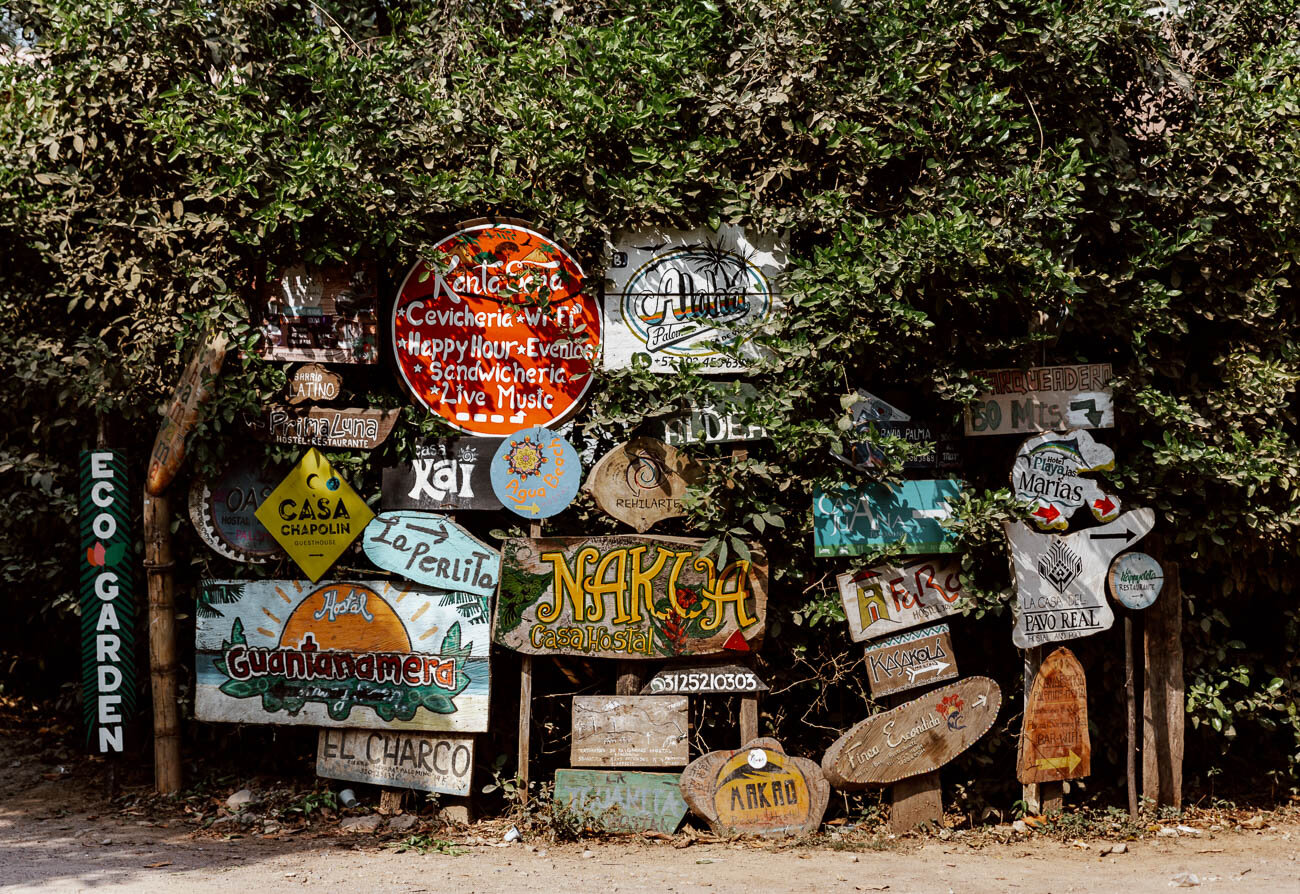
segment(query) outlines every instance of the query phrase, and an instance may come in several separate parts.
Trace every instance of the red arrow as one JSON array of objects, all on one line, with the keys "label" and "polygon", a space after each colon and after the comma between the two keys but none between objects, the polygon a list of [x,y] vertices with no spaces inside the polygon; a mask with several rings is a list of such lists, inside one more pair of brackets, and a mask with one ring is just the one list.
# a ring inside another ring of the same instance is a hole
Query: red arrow
[{"label": "red arrow", "polygon": [[1041,517],[1046,521],[1050,522],[1056,519],[1060,515],[1060,511],[1053,506],[1049,505],[1044,505],[1032,514]]},{"label": "red arrow", "polygon": [[1094,506],[1102,517],[1108,515],[1116,508],[1114,502],[1108,497],[1104,497],[1093,502]]},{"label": "red arrow", "polygon": [[736,630],[724,643],[723,648],[727,650],[738,651],[750,651],[750,647],[748,642],[743,636],[741,630]]}]

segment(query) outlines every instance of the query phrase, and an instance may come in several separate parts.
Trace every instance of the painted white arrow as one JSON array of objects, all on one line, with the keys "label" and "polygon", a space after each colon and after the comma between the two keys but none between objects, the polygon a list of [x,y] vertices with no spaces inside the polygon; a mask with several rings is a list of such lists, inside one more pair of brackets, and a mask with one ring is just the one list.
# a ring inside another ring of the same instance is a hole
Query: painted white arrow
[{"label": "painted white arrow", "polygon": [[942,672],[952,665],[948,663],[936,661],[928,664],[917,667],[912,667],[904,668],[909,677],[909,682],[914,681],[916,677],[922,674],[932,672],[937,674]]},{"label": "painted white arrow", "polygon": [[972,707],[982,707],[987,704],[987,697],[985,694],[981,694],[972,704]]}]

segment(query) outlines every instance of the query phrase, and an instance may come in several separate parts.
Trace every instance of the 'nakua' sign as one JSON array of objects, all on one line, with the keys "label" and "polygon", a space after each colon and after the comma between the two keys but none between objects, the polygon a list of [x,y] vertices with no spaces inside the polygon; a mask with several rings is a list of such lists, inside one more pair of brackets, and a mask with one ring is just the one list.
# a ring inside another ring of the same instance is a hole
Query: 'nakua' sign
[{"label": "'nakua' sign", "polygon": [[415,400],[457,429],[480,436],[508,435],[524,427],[550,424],[572,414],[591,383],[591,370],[601,346],[602,323],[597,302],[582,293],[584,271],[563,247],[526,223],[504,220],[467,224],[435,245],[429,258],[416,263],[403,282],[392,313],[392,343],[401,379]]},{"label": "'nakua' sign", "polygon": [[98,753],[123,752],[125,717],[132,713],[135,703],[133,574],[130,563],[131,529],[125,453],[117,450],[94,450],[80,454],[80,537],[82,656],[83,711],[87,728],[87,741]]},{"label": "'nakua' sign", "polygon": [[658,230],[618,235],[607,272],[605,311],[608,324],[604,358],[605,369],[629,369],[638,355],[647,358],[651,372],[675,372],[678,363],[686,359],[698,364],[703,374],[742,372],[762,353],[751,341],[755,329],[769,323],[782,310],[774,282],[787,263],[785,245],[775,238],[751,238],[739,226],[727,225],[715,232],[704,228],[694,231]]}]

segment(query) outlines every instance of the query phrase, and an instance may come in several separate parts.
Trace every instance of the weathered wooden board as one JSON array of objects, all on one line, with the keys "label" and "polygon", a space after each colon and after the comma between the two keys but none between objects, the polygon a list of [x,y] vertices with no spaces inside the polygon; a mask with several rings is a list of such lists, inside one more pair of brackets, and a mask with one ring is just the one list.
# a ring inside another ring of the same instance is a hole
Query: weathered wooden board
[{"label": "weathered wooden board", "polygon": [[199,720],[411,730],[478,732],[487,731],[489,690],[489,601],[482,597],[378,581],[247,581],[207,581],[202,588],[196,612],[197,687],[195,705]]},{"label": "weathered wooden board", "polygon": [[869,640],[898,633],[958,613],[961,596],[960,563],[955,557],[919,559],[901,567],[885,565],[838,575],[837,582],[851,637],[855,641]]},{"label": "weathered wooden board", "polygon": [[357,263],[322,265],[295,264],[279,271],[263,286],[258,322],[262,339],[258,350],[264,359],[286,362],[320,362],[374,364],[378,361],[377,272],[374,263]]},{"label": "weathered wooden board", "polygon": [[1088,725],[1086,680],[1084,670],[1070,649],[1061,647],[1054,650],[1040,666],[1027,699],[1019,747],[1017,773],[1019,781],[1026,784],[1062,781],[1090,776],[1090,741]]},{"label": "weathered wooden board", "polygon": [[389,730],[326,729],[319,732],[316,771],[318,776],[368,784],[461,796],[469,795],[473,767],[474,737],[470,735],[438,734]]},{"label": "weathered wooden board", "polygon": [[598,461],[587,476],[583,489],[591,493],[597,504],[606,514],[629,525],[639,532],[644,532],[660,520],[686,515],[683,500],[689,485],[698,475],[699,465],[675,448],[653,438],[638,437],[611,450]]},{"label": "weathered wooden board", "polygon": [[1161,592],[1164,582],[1164,573],[1159,562],[1144,552],[1121,553],[1112,563],[1106,578],[1111,596],[1128,608],[1135,610],[1145,609],[1152,605]]},{"label": "weathered wooden board", "polygon": [[537,520],[555,515],[567,508],[577,494],[582,480],[582,469],[579,454],[564,437],[546,427],[536,427],[518,431],[502,439],[490,463],[489,472],[494,493],[505,508],[529,520]]},{"label": "weathered wooden board", "polygon": [[685,766],[689,760],[688,698],[684,696],[630,696],[575,696],[573,700],[570,763],[582,767],[662,767]]},{"label": "weathered wooden board", "polygon": [[225,558],[241,562],[260,564],[281,553],[278,542],[255,516],[256,509],[270,494],[282,478],[282,474],[266,468],[260,462],[244,461],[231,464],[213,481],[197,477],[191,485],[188,502],[190,519],[200,538],[206,545]]},{"label": "weathered wooden board", "polygon": [[872,643],[866,647],[865,656],[868,679],[873,699],[957,677],[958,673],[948,625],[943,624],[934,627],[905,632]]},{"label": "weathered wooden board", "polygon": [[287,400],[292,406],[307,402],[326,402],[336,400],[342,392],[342,377],[318,364],[312,363],[299,367],[288,381],[287,390]]},{"label": "weathered wooden board", "polygon": [[854,469],[870,472],[884,467],[884,453],[872,443],[873,436],[886,435],[903,439],[912,444],[934,444],[929,454],[905,460],[902,467],[907,470],[952,470],[961,466],[961,458],[952,437],[936,434],[935,427],[927,423],[913,420],[908,414],[864,389],[858,389],[858,398],[849,409],[851,433],[847,438],[846,454],[831,454]]},{"label": "weathered wooden board", "polygon": [[625,535],[588,538],[509,539],[503,543],[502,581],[493,626],[494,642],[523,653],[641,659],[748,652],[758,646],[766,624],[767,560],[762,550],[752,546],[750,560],[736,559],[719,572],[713,556],[701,556],[705,540]]},{"label": "weathered wooden board", "polygon": [[255,516],[309,578],[314,581],[324,575],[348,546],[358,537],[373,518],[373,513],[346,481],[339,477],[323,454],[313,446],[255,511]]},{"label": "weathered wooden board", "polygon": [[1087,505],[1096,521],[1107,522],[1114,520],[1120,512],[1120,501],[1118,497],[1104,493],[1096,479],[1081,477],[1088,473],[1114,469],[1114,451],[1095,441],[1089,432],[1082,429],[1063,433],[1049,432],[1027,439],[1018,452],[1011,473],[1011,483],[1014,496],[1031,504],[1031,517],[1040,530],[1067,530],[1070,519],[1078,508]]},{"label": "weathered wooden board", "polygon": [[1164,563],[1162,567],[1166,576],[1166,593],[1144,614],[1144,655],[1145,662],[1143,706],[1142,785],[1143,796],[1159,807],[1168,806],[1181,807],[1186,713],[1186,694],[1184,676],[1182,601],[1179,567],[1176,563]]},{"label": "weathered wooden board", "polygon": [[891,710],[876,714],[860,722],[833,743],[824,755],[821,766],[831,784],[841,788],[859,788],[871,785],[882,785],[937,770],[958,756],[986,733],[996,718],[1001,702],[1001,693],[996,681],[977,675],[943,686]]},{"label": "weathered wooden board", "polygon": [[658,831],[669,835],[676,831],[687,811],[679,786],[680,774],[624,771],[559,769],[555,775],[554,801],[579,817],[592,819],[590,824],[609,831]]},{"label": "weathered wooden board", "polygon": [[661,670],[645,684],[641,691],[642,695],[676,694],[680,693],[703,694],[720,694],[766,692],[770,688],[751,669],[732,664],[711,663],[702,665],[669,667]]},{"label": "weathered wooden board", "polygon": [[415,458],[410,463],[384,469],[382,475],[382,506],[384,510],[407,509],[438,511],[495,510],[503,508],[492,488],[489,464],[502,440],[494,438],[458,438],[417,445]]},{"label": "weathered wooden board", "polygon": [[[607,271],[604,308],[607,327],[604,355],[604,369],[629,369],[638,355],[646,359],[651,373],[675,373],[681,361],[692,361],[703,375],[742,372],[764,352],[751,341],[755,331],[779,318],[785,312],[775,282],[787,263],[785,243],[774,237],[754,237],[735,225],[725,225],[718,230],[700,229],[688,232],[664,229],[616,235]],[[720,344],[738,351],[739,357],[724,352]]]},{"label": "weathered wooden board", "polygon": [[368,524],[363,533],[362,548],[369,559],[378,567],[430,587],[467,592],[489,597],[495,594],[499,582],[500,553],[477,539],[446,517],[435,513],[414,511],[382,512]]},{"label": "weathered wooden board", "polygon": [[1111,628],[1115,617],[1105,597],[1105,578],[1110,561],[1114,556],[1151,531],[1154,525],[1154,513],[1150,508],[1128,511],[1109,524],[1068,535],[1038,533],[1022,522],[1003,522],[1009,542],[1016,586],[1017,604],[1013,641],[1017,647],[1024,648],[1088,636]]},{"label": "weathered wooden board", "polygon": [[158,496],[165,492],[183,464],[186,450],[186,439],[198,422],[203,407],[212,397],[214,381],[222,366],[226,352],[228,340],[224,334],[216,333],[208,336],[194,351],[165,408],[164,417],[152,447],[146,480],[146,491],[153,496]]},{"label": "weathered wooden board", "polygon": [[770,836],[783,836],[814,832],[819,826],[829,799],[830,787],[816,762],[803,758],[787,756],[782,745],[773,738],[756,738],[737,750],[710,752],[691,763],[681,775],[680,787],[687,805],[692,812],[706,820],[715,832],[721,834],[743,833]]},{"label": "weathered wooden board", "polygon": [[992,390],[978,396],[975,403],[965,411],[965,435],[972,436],[1029,433],[1076,428],[1110,428],[1115,425],[1111,386],[1112,369],[1110,364],[1082,364],[1078,365],[1014,369],[980,370],[972,374],[992,382]]},{"label": "weathered wooden board", "polygon": [[961,483],[952,479],[926,479],[887,484],[871,484],[856,489],[845,485],[828,492],[818,487],[813,490],[815,556],[823,557],[862,555],[894,544],[902,544],[902,554],[909,555],[953,552],[956,535],[941,525],[952,514],[948,504],[961,492]]},{"label": "weathered wooden board", "polygon": [[400,409],[381,410],[370,408],[333,408],[318,406],[291,407],[279,405],[271,405],[263,409],[263,416],[252,425],[255,435],[275,443],[317,446],[338,449],[374,449],[386,440],[400,415]]},{"label": "weathered wooden board", "polygon": [[649,434],[672,446],[757,440],[769,437],[765,427],[747,421],[744,408],[757,397],[757,390],[751,384],[738,382],[720,382],[714,384],[696,399],[691,401],[683,413],[660,417],[647,423]]}]

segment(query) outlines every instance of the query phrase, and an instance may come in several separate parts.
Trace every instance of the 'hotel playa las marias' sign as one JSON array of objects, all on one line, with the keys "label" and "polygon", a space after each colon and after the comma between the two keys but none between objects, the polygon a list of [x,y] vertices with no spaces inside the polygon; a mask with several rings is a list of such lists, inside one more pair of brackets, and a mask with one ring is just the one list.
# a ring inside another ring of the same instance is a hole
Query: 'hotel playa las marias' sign
[{"label": "'hotel playa las marias' sign", "polygon": [[211,721],[467,732],[487,731],[489,695],[489,611],[487,598],[382,581],[355,582],[255,581],[205,581],[196,613],[197,688],[196,717]]},{"label": "'hotel playa las marias' sign", "polygon": [[750,560],[736,560],[719,571],[713,557],[701,555],[705,540],[627,535],[586,538],[510,539],[503,543],[502,579],[493,631],[494,642],[524,653],[638,659],[746,652],[757,646],[766,623],[767,562],[764,554],[753,548]]},{"label": "'hotel playa las marias' sign", "polygon": [[461,431],[480,436],[508,435],[522,428],[553,423],[573,413],[591,383],[591,369],[600,351],[602,326],[597,300],[582,294],[583,270],[563,247],[527,223],[502,219],[467,223],[433,247],[430,257],[415,264],[403,283],[392,312],[392,343],[400,378],[415,400]]}]

